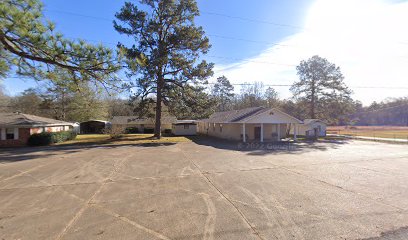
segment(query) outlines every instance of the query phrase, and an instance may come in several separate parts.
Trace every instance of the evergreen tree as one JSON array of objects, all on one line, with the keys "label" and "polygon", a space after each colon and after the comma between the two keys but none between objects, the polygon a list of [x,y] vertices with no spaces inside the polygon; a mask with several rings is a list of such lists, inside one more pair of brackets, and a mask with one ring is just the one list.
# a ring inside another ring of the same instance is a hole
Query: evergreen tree
[{"label": "evergreen tree", "polygon": [[233,90],[234,92],[234,88],[233,86],[230,82],[225,76],[217,77],[217,81],[214,85],[212,89],[212,95],[215,96],[215,97],[218,102],[218,111],[223,111],[230,110],[228,106],[227,106],[231,101],[234,95]]},{"label": "evergreen tree", "polygon": [[204,91],[204,87],[198,87],[188,86],[184,90],[175,88],[171,94],[171,101],[164,100],[168,108],[170,113],[175,116],[179,119],[202,119],[207,118],[214,112],[217,105],[217,100],[213,98],[208,94]]},{"label": "evergreen tree", "polygon": [[270,108],[277,107],[278,107],[280,102],[279,100],[277,91],[273,88],[272,87],[268,87],[265,91],[264,97],[266,102],[266,106]]},{"label": "evergreen tree", "polygon": [[161,138],[161,122],[162,102],[172,102],[172,93],[175,89],[183,91],[192,84],[199,84],[212,75],[212,65],[204,61],[198,63],[201,54],[206,54],[210,47],[209,40],[205,35],[202,27],[197,27],[194,22],[194,18],[200,14],[195,0],[141,0],[139,6],[128,1],[116,15],[118,21],[114,21],[114,27],[119,33],[127,35],[135,40],[135,44],[129,47],[119,44],[121,51],[127,59],[128,69],[128,74],[137,78],[134,85],[140,89],[139,95],[143,101],[147,99],[151,101],[151,95],[155,95],[155,134],[156,138]]},{"label": "evergreen tree", "polygon": [[[299,100],[307,102],[309,106],[308,109],[308,117],[312,118],[312,119],[317,117],[326,118],[325,113],[330,103],[334,101],[344,101],[345,104],[350,98],[351,90],[350,91],[344,82],[344,77],[339,68],[335,64],[331,63],[326,59],[318,56],[314,56],[306,61],[301,61],[300,65],[296,68],[300,80],[292,85],[291,90],[295,97]],[[343,114],[339,112],[337,115]]]},{"label": "evergreen tree", "polygon": [[63,71],[71,76],[68,80],[78,84],[82,82],[94,81],[108,85],[116,84],[116,80],[111,74],[117,71],[121,67],[117,64],[117,60],[111,50],[100,45],[96,46],[88,44],[84,41],[74,41],[64,38],[63,35],[54,31],[55,25],[44,18],[42,13],[43,7],[39,0],[1,0],[0,5],[0,77],[6,77],[13,70],[18,74],[32,77],[41,80],[46,79],[55,80],[58,76],[59,72]]}]

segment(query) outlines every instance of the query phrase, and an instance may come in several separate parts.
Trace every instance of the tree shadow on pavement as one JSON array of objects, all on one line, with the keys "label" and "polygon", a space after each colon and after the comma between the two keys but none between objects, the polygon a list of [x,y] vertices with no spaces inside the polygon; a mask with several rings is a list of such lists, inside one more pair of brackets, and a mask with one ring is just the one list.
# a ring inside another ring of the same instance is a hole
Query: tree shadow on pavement
[{"label": "tree shadow on pavement", "polygon": [[0,164],[4,164],[8,163],[45,158],[60,155],[58,156],[72,154],[91,149],[103,148],[104,149],[113,149],[121,147],[136,147],[149,148],[166,146],[170,146],[176,144],[171,142],[149,143],[123,143],[112,144],[112,142],[105,142],[103,143],[99,142],[97,143],[90,142],[86,143],[80,143],[72,144],[58,145],[35,147],[26,147],[4,148],[0,148]]},{"label": "tree shadow on pavement", "polygon": [[254,142],[244,143],[237,141],[226,140],[208,136],[204,136],[194,136],[188,137],[190,140],[199,145],[208,146],[213,147],[219,149],[235,151],[245,152],[249,155],[258,156],[262,155],[285,154],[295,154],[308,152],[315,151],[326,151],[332,149],[336,149],[345,144],[347,144],[351,141],[347,139],[332,139],[312,141],[303,141],[291,142],[287,141],[279,142],[266,142],[262,143],[258,142]]}]

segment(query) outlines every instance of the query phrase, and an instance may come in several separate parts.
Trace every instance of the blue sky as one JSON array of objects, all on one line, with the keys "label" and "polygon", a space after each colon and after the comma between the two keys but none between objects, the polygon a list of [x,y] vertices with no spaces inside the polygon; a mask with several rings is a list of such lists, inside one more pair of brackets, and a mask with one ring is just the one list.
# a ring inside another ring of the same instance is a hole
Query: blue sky
[{"label": "blue sky", "polygon": [[[297,29],[286,27],[280,27],[268,24],[263,24],[215,15],[212,13],[219,13],[227,15],[255,19],[292,25],[301,25],[306,12],[306,8],[313,1],[307,0],[273,1],[269,0],[240,1],[231,0],[198,0],[200,11],[204,12],[197,20],[197,24],[203,26],[211,41],[212,47],[207,59],[217,64],[234,62],[234,59],[242,59],[255,56],[263,51],[268,46],[267,42],[275,42],[294,33]],[[129,42],[130,40],[118,34],[113,28],[114,15],[122,6],[125,1],[99,0],[44,0],[45,10],[45,16],[56,23],[58,31],[62,32],[66,37],[87,39],[93,44],[100,41],[112,47],[119,41]],[[4,82],[9,94],[16,94],[31,86],[36,86],[35,82],[27,80],[9,79]],[[242,41],[247,39],[260,42]],[[83,16],[93,16],[98,18],[87,17]],[[75,13],[76,15],[66,13]]]},{"label": "blue sky", "polygon": [[[354,91],[354,97],[362,100],[365,104],[391,97],[405,96],[408,89],[406,67],[408,63],[408,34],[403,29],[408,29],[408,1],[374,0],[256,0],[251,1],[223,0],[199,0],[198,4],[202,14],[197,20],[197,24],[203,26],[212,43],[212,48],[206,59],[216,64],[215,77],[225,75],[234,83],[261,81],[265,84],[291,84],[297,79],[295,66],[301,60],[318,54],[339,65],[346,77],[345,81]],[[112,25],[113,16],[123,5],[124,1],[114,0],[44,0],[45,8],[45,16],[57,24],[57,29],[67,37],[84,39],[95,43],[102,42],[113,47],[118,41],[129,42],[130,40],[116,33]],[[37,83],[29,80],[21,80],[12,78],[3,83],[10,94],[14,95]],[[287,87],[275,87],[282,98],[291,97]],[[381,86],[394,87],[395,89],[382,89]],[[360,88],[365,86],[372,86],[380,88]],[[260,21],[250,21],[243,18]],[[288,26],[278,26],[279,23]],[[277,43],[282,45],[271,45]]]}]

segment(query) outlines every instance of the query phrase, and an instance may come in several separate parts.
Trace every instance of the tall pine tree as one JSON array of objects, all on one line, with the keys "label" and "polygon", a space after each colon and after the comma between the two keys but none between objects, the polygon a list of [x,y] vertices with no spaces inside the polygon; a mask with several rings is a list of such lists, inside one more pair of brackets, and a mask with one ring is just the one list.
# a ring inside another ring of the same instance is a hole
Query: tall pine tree
[{"label": "tall pine tree", "polygon": [[223,111],[230,110],[227,106],[231,101],[231,100],[234,96],[234,92],[233,94],[234,89],[233,85],[230,82],[225,76],[217,77],[217,81],[212,89],[212,94],[217,100],[219,104],[218,105],[218,111]]},{"label": "tall pine tree", "polygon": [[118,21],[114,21],[114,27],[119,33],[127,35],[135,40],[135,44],[129,47],[119,44],[121,51],[127,59],[129,74],[136,78],[135,84],[143,101],[155,95],[155,134],[156,138],[161,138],[161,122],[162,102],[172,102],[172,91],[176,89],[183,92],[188,84],[194,85],[204,83],[207,78],[212,75],[213,64],[209,64],[205,61],[198,62],[201,54],[206,54],[210,47],[209,40],[205,35],[202,28],[195,25],[194,18],[200,14],[195,0],[141,0],[138,5],[128,1],[116,15]]},{"label": "tall pine tree", "polygon": [[292,85],[291,90],[294,95],[299,101],[308,103],[308,107],[309,117],[313,119],[317,117],[324,118],[328,117],[324,114],[329,103],[335,101],[348,101],[350,98],[351,91],[344,83],[344,77],[339,67],[330,62],[326,59],[318,56],[314,56],[306,61],[301,61],[300,65],[297,66],[297,73],[300,80]]},{"label": "tall pine tree", "polygon": [[119,70],[120,67],[114,54],[110,49],[100,45],[97,46],[89,44],[84,41],[75,41],[67,39],[60,33],[54,31],[55,25],[51,22],[44,18],[42,13],[43,9],[42,3],[38,0],[1,0],[0,6],[0,77],[6,77],[15,70],[16,74],[32,77],[40,80],[45,79],[56,80],[61,72],[70,75],[70,78],[66,80],[78,84],[82,82],[94,81],[106,85],[114,85],[116,81],[113,73]]}]

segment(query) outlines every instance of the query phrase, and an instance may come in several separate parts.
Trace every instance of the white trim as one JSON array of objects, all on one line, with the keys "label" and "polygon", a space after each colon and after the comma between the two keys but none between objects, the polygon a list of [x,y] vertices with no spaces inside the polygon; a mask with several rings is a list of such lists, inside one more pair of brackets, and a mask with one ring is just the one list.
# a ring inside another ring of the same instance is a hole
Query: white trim
[{"label": "white trim", "polygon": [[265,124],[261,123],[261,132],[260,141],[263,142],[264,140],[264,125]]},{"label": "white trim", "polygon": [[278,140],[279,142],[281,139],[281,132],[280,123],[278,123],[277,126],[278,130],[277,128]]},{"label": "white trim", "polygon": [[19,138],[19,128],[14,128],[14,140],[18,140]]},{"label": "white trim", "polygon": [[9,128],[16,128],[14,127],[23,128],[29,128],[46,127],[50,127],[67,126],[75,126],[72,124],[41,124],[25,125],[11,125],[3,124],[5,125],[0,125],[0,127]]},{"label": "white trim", "polygon": [[271,110],[277,111],[295,120],[299,122],[297,123],[302,123],[302,121],[284,112],[278,109],[274,108]]},{"label": "white trim", "polygon": [[[264,113],[269,111],[273,111],[278,112],[296,121],[300,124],[302,123],[302,121],[282,111],[278,109],[274,108],[269,108],[271,109],[264,109],[264,111],[261,111],[254,115],[248,118],[244,121],[239,122],[242,123],[247,122]],[[282,122],[285,123],[290,123],[288,122]],[[274,124],[276,123],[271,123]]]}]

